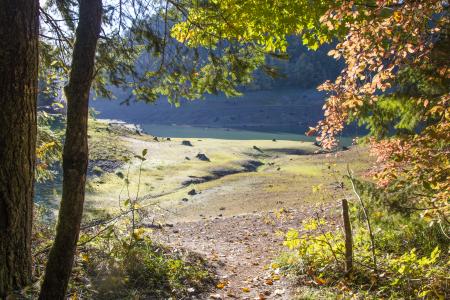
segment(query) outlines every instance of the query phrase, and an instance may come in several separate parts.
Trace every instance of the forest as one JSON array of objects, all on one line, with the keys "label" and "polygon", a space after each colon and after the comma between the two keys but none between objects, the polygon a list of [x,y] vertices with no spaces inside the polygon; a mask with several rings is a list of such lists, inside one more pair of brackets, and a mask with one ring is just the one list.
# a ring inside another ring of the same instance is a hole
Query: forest
[{"label": "forest", "polygon": [[438,0],[0,0],[0,299],[294,299],[450,299],[450,34],[449,1]]}]

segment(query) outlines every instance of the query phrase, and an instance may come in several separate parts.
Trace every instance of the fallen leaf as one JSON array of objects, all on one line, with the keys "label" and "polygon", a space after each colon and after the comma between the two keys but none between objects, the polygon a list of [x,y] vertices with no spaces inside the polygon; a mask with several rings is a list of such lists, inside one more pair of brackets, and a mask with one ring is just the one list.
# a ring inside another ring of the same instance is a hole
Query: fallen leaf
[{"label": "fallen leaf", "polygon": [[314,277],[314,281],[319,285],[324,285],[326,282],[326,280],[322,278],[316,277]]},{"label": "fallen leaf", "polygon": [[222,282],[220,282],[215,286],[219,289],[223,289],[224,288],[226,284]]}]

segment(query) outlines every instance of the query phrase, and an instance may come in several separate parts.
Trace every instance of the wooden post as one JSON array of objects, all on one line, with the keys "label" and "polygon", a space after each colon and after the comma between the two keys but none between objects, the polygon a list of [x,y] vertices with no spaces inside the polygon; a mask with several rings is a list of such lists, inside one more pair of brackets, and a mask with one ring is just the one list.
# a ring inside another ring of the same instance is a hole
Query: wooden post
[{"label": "wooden post", "polygon": [[346,199],[342,199],[342,214],[344,226],[345,240],[345,270],[346,274],[348,274],[352,271],[353,265],[352,233],[350,220],[349,216],[349,212],[348,203]]}]

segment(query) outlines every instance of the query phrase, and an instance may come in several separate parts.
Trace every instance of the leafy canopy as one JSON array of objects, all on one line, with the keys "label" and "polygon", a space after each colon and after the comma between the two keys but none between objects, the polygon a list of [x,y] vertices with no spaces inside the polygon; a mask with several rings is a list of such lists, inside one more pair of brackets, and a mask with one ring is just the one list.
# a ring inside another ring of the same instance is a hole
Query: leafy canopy
[{"label": "leafy canopy", "polygon": [[448,2],[438,0],[427,0],[307,1],[282,0],[277,1],[249,0],[245,1],[230,0],[198,1],[190,8],[183,22],[174,26],[171,35],[193,47],[209,44],[216,44],[223,40],[249,45],[256,45],[266,53],[282,53],[286,52],[288,36],[296,35],[313,50],[323,43],[337,40],[339,44],[328,54],[335,58],[343,60],[346,66],[334,82],[327,81],[318,88],[329,95],[324,107],[324,119],[308,133],[316,135],[324,148],[333,148],[346,123],[356,121],[369,127],[372,137],[372,151],[377,157],[377,168],[374,173],[380,185],[393,191],[406,188],[412,190],[411,205],[433,219],[448,223],[450,188],[450,129],[449,120],[450,78],[449,63],[450,43]]}]

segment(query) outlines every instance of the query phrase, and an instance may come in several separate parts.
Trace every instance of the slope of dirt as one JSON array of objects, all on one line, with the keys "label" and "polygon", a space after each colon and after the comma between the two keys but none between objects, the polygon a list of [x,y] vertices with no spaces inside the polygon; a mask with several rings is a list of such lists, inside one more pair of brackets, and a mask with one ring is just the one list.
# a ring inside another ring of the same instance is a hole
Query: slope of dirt
[{"label": "slope of dirt", "polygon": [[243,215],[226,218],[215,218],[211,220],[181,223],[177,223],[171,228],[155,232],[155,237],[159,241],[177,248],[181,248],[196,252],[204,256],[216,266],[218,283],[217,287],[199,298],[204,299],[291,299],[295,297],[293,293],[294,288],[293,283],[289,278],[284,277],[275,261],[282,251],[287,250],[282,244],[285,232],[291,228],[299,228],[303,220],[313,216],[317,208],[325,212],[333,211],[333,205],[329,204],[320,208],[306,207],[301,211],[285,209],[274,212]]}]

